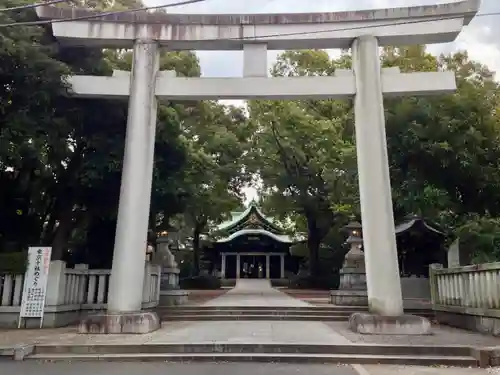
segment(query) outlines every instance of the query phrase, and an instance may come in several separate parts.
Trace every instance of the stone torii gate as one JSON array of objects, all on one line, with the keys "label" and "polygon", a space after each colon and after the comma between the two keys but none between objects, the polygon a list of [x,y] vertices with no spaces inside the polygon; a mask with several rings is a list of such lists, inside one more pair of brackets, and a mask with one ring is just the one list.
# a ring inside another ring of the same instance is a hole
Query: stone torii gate
[{"label": "stone torii gate", "polygon": [[[357,155],[369,306],[369,314],[357,314],[351,318],[351,329],[364,332],[407,333],[420,334],[429,332],[430,324],[423,318],[404,315],[397,258],[384,118],[383,96],[420,95],[450,93],[457,89],[453,72],[400,73],[397,68],[380,69],[379,46],[452,42],[479,10],[480,0],[466,1],[439,5],[347,12],[291,14],[253,14],[227,15],[126,13],[83,19],[97,15],[91,10],[45,6],[36,10],[41,19],[58,19],[51,25],[59,43],[107,48],[133,48],[132,72],[115,72],[112,77],[74,76],[69,78],[74,96],[82,97],[129,98],[129,107],[122,181],[107,313],[94,316],[83,322],[88,331],[117,333],[148,332],[159,328],[159,321],[154,313],[141,312],[142,288],[153,168],[157,100],[250,99],[313,99],[354,97]],[[353,53],[353,70],[336,70],[332,77],[267,77],[267,50],[306,49],[312,48],[351,48]],[[244,50],[243,78],[177,78],[174,72],[159,72],[159,50],[162,46],[171,50]]]}]

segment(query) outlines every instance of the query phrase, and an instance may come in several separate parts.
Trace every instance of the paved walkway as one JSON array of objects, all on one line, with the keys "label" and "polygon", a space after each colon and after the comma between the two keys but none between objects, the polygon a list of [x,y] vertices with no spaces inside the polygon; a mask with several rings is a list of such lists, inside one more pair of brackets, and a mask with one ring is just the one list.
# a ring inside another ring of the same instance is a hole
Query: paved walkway
[{"label": "paved walkway", "polygon": [[[116,362],[67,362],[45,363],[41,364],[36,362],[24,361],[26,362],[0,362],[1,369],[0,374],[45,375],[136,375],[140,374],[157,375],[235,375],[254,375],[258,374],[271,375],[357,375],[360,373],[350,366],[334,365],[300,364],[258,363],[186,363],[182,364],[176,363],[146,363],[128,362],[124,363]],[[463,375],[450,373],[449,375]],[[475,374],[462,374],[466,375],[477,375]]]},{"label": "paved walkway", "polygon": [[[204,321],[192,323],[184,328],[178,329],[152,341],[155,342],[191,342],[262,343],[315,343],[346,344],[350,341],[321,322],[308,322],[278,321],[254,321],[250,322],[244,321]],[[240,279],[232,290],[221,296],[205,303],[204,306],[270,306],[279,307],[310,306],[310,304],[291,297],[284,293],[271,287],[270,280]]]},{"label": "paved walkway", "polygon": [[270,281],[262,279],[241,279],[237,281],[236,286],[225,294],[217,298],[211,300],[203,304],[205,306],[273,306],[278,307],[311,306],[311,304],[292,297],[276,289],[272,288]]},{"label": "paved walkway", "polygon": [[[295,343],[312,344],[349,344],[349,340],[322,322],[266,321],[202,321],[198,322],[167,322],[163,324],[161,329],[150,334],[138,335],[79,335],[74,328],[67,328],[48,330],[17,331],[13,330],[6,335],[18,336],[18,339],[9,339],[0,334],[0,346],[5,339],[5,344],[16,342],[75,344],[126,344],[167,343],[266,343],[291,344]],[[268,280],[243,279],[238,281],[236,287],[225,294],[203,304],[207,306],[273,306],[277,307],[302,306],[309,306],[309,304],[294,298],[272,287]]]},{"label": "paved walkway", "polygon": [[248,363],[166,363],[156,362],[152,363],[126,362],[81,362],[77,361],[71,362],[43,362],[29,361],[17,362],[0,360],[0,374],[45,375],[135,375],[139,374],[158,375],[190,375],[194,374],[203,375],[253,375],[261,373],[267,375],[400,375],[500,375],[500,369],[456,368],[408,366],[368,365],[361,366],[357,365],[313,364]]},{"label": "paved walkway", "polygon": [[[66,328],[46,330],[10,330],[6,332],[0,332],[0,344],[27,343],[90,344],[137,344],[160,343],[258,343],[347,344],[351,342],[358,342],[359,338],[342,331],[341,326],[317,322],[257,321],[228,321],[222,322],[205,321],[201,322],[166,322],[159,331],[144,335],[79,335],[74,328]],[[406,366],[358,366],[271,364],[248,363],[236,364],[219,364],[103,363],[84,363],[80,362],[45,364],[41,367],[35,362],[23,362],[17,363],[0,361],[0,365],[5,373],[65,375],[115,374],[130,375],[145,372],[152,375],[168,373],[174,375],[186,375],[196,373],[203,375],[222,375],[239,373],[243,375],[261,372],[271,375],[294,374],[322,375],[326,374],[337,375],[483,375],[500,375],[499,369],[473,369],[441,368]],[[269,281],[244,279],[239,281],[234,289],[224,295],[205,303],[204,306],[273,306],[277,307],[308,306],[307,302],[301,301],[271,287]],[[485,336],[470,333],[463,335],[468,343],[472,336],[490,340]],[[452,343],[460,343],[458,336],[452,338]],[[381,340],[380,336],[372,340]],[[443,344],[450,344],[447,339]]]}]

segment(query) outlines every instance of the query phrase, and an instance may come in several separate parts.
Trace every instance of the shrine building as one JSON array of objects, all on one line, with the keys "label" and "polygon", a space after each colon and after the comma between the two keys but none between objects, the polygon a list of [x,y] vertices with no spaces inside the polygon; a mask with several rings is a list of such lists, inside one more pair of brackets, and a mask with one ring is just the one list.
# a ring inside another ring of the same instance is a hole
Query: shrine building
[{"label": "shrine building", "polygon": [[211,268],[216,270],[221,279],[255,278],[276,279],[283,279],[290,273],[296,274],[299,267],[300,257],[293,256],[290,252],[291,246],[299,241],[284,231],[278,222],[264,215],[254,201],[243,211],[237,211],[231,212],[231,219],[220,224],[210,233],[203,249],[203,257],[211,263]]}]

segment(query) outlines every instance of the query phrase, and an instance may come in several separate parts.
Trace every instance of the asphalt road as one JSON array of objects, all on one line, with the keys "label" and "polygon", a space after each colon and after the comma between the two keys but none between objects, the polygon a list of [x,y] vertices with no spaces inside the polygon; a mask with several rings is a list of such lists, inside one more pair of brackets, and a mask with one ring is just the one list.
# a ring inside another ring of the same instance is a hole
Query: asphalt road
[{"label": "asphalt road", "polygon": [[351,366],[303,364],[253,363],[168,363],[146,362],[142,363],[134,362],[52,362],[22,361],[24,362],[0,361],[0,375],[9,375],[13,374],[26,375],[294,375],[359,375]]}]

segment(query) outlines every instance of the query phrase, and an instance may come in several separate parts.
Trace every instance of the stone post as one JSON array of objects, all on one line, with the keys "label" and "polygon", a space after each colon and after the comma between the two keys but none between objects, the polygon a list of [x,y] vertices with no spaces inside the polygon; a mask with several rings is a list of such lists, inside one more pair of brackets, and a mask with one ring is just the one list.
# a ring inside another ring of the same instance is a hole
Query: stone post
[{"label": "stone post", "polygon": [[359,185],[368,295],[368,306],[370,314],[358,313],[352,315],[349,322],[350,328],[356,332],[370,334],[430,334],[431,325],[427,319],[409,315],[404,315],[402,294],[397,253],[389,171],[381,77],[381,70],[378,39],[370,35],[364,35],[355,39],[352,45],[354,75],[356,88],[355,103],[355,126]]},{"label": "stone post", "polygon": [[86,324],[81,324],[80,332],[105,333],[144,333],[159,329],[159,319],[155,313],[141,313],[143,292],[147,237],[153,165],[156,118],[156,104],[155,93],[159,54],[157,42],[149,40],[138,40],[134,43],[132,70],[130,77],[130,94],[123,166],[113,260],[108,296],[108,314],[90,318]]},{"label": "stone post", "polygon": [[244,44],[243,49],[243,77],[267,77],[268,73],[267,54],[267,44],[263,43],[256,44],[257,43]]},{"label": "stone post", "polygon": [[285,255],[283,254],[281,254],[280,259],[280,278],[283,279],[285,278]]},{"label": "stone post", "polygon": [[226,255],[225,253],[221,255],[221,278],[224,279],[226,278]]},{"label": "stone post", "polygon": [[237,257],[236,266],[236,279],[239,279],[240,277],[240,255],[238,254],[235,256]]},{"label": "stone post", "polygon": [[45,304],[47,306],[56,306],[64,304],[66,281],[65,277],[66,265],[65,261],[59,260],[52,260],[50,263],[49,272],[47,280],[47,284]]},{"label": "stone post", "polygon": [[444,267],[440,264],[439,264],[434,263],[429,265],[429,280],[430,288],[431,302],[433,306],[439,304],[438,297],[439,297],[437,280],[437,276],[435,271]]},{"label": "stone post", "polygon": [[266,255],[266,279],[270,279],[270,255]]},{"label": "stone post", "polygon": [[356,85],[355,108],[355,121],[358,171],[366,267],[366,274],[368,285],[368,296],[370,312],[386,316],[398,316],[403,314],[403,306],[398,264],[390,183],[381,79],[381,68],[379,58],[379,48],[377,39],[373,36],[365,35],[356,39],[352,45],[353,57],[353,64]]}]

